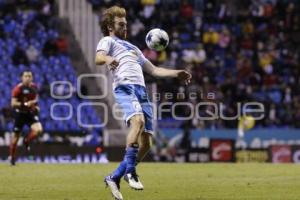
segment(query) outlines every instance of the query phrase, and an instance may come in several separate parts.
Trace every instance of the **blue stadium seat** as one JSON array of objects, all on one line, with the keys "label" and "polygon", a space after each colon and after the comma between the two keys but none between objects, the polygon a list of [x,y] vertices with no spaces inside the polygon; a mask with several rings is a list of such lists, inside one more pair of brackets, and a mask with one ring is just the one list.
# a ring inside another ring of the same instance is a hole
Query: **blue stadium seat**
[{"label": "blue stadium seat", "polygon": [[[30,10],[25,11],[21,11],[17,13],[16,19],[9,15],[4,16],[2,25],[4,32],[10,36],[5,39],[0,38],[0,94],[2,98],[0,100],[0,108],[9,105],[11,96],[11,90],[16,84],[20,82],[19,78],[19,74],[26,69],[30,69],[34,74],[34,81],[39,85],[40,89],[45,87],[54,81],[61,80],[70,80],[74,88],[75,87],[77,78],[69,57],[67,55],[59,54],[48,57],[44,56],[42,50],[47,40],[51,39],[55,39],[59,37],[57,30],[53,29],[48,29],[40,23],[35,23],[36,27],[28,39],[25,30],[27,25],[37,19],[35,18],[37,14],[36,11]],[[71,99],[65,101],[72,103],[74,115],[70,120],[59,122],[50,118],[50,106],[55,102],[62,102],[52,98],[49,93],[43,93],[40,98],[39,105],[41,109],[40,118],[45,130],[50,131],[60,130],[67,131],[81,131],[82,129],[77,124],[76,117],[77,107],[81,101],[77,99],[76,95],[72,95]],[[11,56],[13,55],[17,46],[21,47],[25,51],[31,44],[39,51],[39,55],[37,63],[32,63],[28,66],[21,64],[16,66],[12,64]],[[90,115],[85,119],[90,120],[88,123],[97,119],[96,112],[90,107],[85,115]],[[68,111],[67,107],[60,107],[55,113],[56,116],[65,116]],[[8,130],[12,130],[12,123],[8,123],[6,129]],[[0,0],[0,4],[6,2],[1,0]],[[29,0],[33,2],[38,0]],[[96,116],[89,116],[92,114]]]}]

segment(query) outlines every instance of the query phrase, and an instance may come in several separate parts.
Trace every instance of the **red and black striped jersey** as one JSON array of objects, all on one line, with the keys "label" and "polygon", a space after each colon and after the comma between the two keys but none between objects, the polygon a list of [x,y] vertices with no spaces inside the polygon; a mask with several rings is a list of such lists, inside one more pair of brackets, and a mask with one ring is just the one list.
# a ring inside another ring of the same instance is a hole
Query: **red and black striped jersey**
[{"label": "red and black striped jersey", "polygon": [[25,106],[24,103],[29,101],[34,100],[38,97],[38,88],[36,84],[32,83],[29,85],[24,85],[21,83],[20,83],[12,89],[12,98],[16,98],[18,102],[21,102],[22,104],[21,108],[20,106],[19,108],[21,112],[25,112],[34,111],[36,108],[37,104],[33,105],[35,106],[29,107]]}]

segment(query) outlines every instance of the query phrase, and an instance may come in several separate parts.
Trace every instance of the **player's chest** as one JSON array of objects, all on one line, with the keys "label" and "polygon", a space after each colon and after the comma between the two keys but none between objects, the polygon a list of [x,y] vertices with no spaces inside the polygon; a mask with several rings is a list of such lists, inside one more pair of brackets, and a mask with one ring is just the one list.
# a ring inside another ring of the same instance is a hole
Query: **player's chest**
[{"label": "player's chest", "polygon": [[120,55],[125,55],[130,56],[134,58],[135,58],[139,57],[138,48],[133,45],[125,41],[117,41],[115,44],[116,53]]},{"label": "player's chest", "polygon": [[35,97],[36,93],[36,90],[33,88],[27,87],[23,87],[22,86],[21,91],[20,93],[22,97],[26,97],[28,98]]}]

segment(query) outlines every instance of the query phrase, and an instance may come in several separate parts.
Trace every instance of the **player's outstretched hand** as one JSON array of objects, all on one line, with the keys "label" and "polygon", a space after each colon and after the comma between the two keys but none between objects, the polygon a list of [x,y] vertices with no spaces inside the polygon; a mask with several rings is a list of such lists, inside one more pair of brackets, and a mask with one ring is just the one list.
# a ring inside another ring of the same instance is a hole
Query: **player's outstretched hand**
[{"label": "player's outstretched hand", "polygon": [[109,70],[113,71],[114,70],[118,67],[119,63],[117,60],[112,57],[110,57],[108,56],[106,63],[108,66]]},{"label": "player's outstretched hand", "polygon": [[34,104],[35,106],[35,102],[33,101],[30,101],[26,102],[28,107],[32,107]]},{"label": "player's outstretched hand", "polygon": [[192,77],[192,76],[188,71],[184,70],[180,70],[177,74],[177,76],[179,80],[183,80],[187,86],[190,82]]}]

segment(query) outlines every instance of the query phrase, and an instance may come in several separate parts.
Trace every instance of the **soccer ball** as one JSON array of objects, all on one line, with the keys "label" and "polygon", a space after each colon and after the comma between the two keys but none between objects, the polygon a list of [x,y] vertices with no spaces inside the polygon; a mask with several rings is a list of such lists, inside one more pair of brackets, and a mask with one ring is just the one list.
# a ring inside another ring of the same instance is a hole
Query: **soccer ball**
[{"label": "soccer ball", "polygon": [[166,48],[169,42],[169,37],[167,33],[164,30],[157,28],[150,30],[147,34],[145,39],[146,43],[149,48],[157,51],[161,51]]}]

